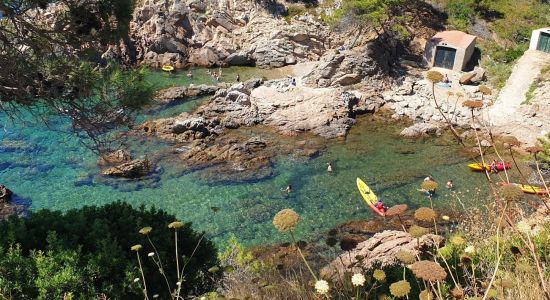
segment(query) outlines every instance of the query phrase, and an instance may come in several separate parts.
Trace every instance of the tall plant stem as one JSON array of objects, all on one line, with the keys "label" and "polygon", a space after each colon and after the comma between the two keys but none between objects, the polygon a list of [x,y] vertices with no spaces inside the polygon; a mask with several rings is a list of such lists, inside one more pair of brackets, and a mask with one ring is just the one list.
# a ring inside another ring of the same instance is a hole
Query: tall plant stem
[{"label": "tall plant stem", "polygon": [[178,281],[180,278],[179,263],[178,246],[177,229],[175,231],[175,253],[176,261],[177,271],[177,275]]},{"label": "tall plant stem", "polygon": [[[535,162],[538,174],[540,177],[544,187],[545,187],[547,193],[550,197],[550,190],[549,190],[547,185],[545,181],[545,179],[540,169],[537,156],[535,152]],[[545,201],[542,202],[546,205]],[[548,206],[546,206],[547,208],[548,210]]]},{"label": "tall plant stem", "polygon": [[435,84],[436,83],[432,82],[432,94],[436,107],[442,116],[449,127],[449,128],[455,137],[457,141],[465,147],[466,147],[462,139],[456,131],[454,127],[450,121],[442,110],[439,104],[435,95]]},{"label": "tall plant stem", "polygon": [[316,281],[318,281],[317,277],[309,265],[299,246],[298,246],[296,242],[292,231],[289,231],[294,245],[297,249],[306,266],[313,277]]},{"label": "tall plant stem", "polygon": [[149,299],[148,296],[146,283],[144,274],[141,262],[138,251],[136,251],[137,258],[139,267],[142,277],[144,288],[143,292],[145,297],[145,299]]},{"label": "tall plant stem", "polygon": [[157,249],[154,244],[151,240],[148,234],[147,237],[147,238],[150,244],[153,248],[157,256],[159,270],[161,274],[164,278],[168,289],[169,293],[172,293],[172,290],[167,277],[164,270],[164,267],[161,260],[160,255]]}]

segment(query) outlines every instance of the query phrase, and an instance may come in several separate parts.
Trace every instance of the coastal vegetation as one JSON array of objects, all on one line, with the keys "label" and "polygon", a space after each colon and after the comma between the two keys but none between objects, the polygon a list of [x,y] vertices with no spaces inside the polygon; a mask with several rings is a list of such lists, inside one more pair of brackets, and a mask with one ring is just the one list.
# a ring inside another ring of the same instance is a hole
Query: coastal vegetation
[{"label": "coastal vegetation", "polygon": [[[100,207],[85,207],[64,212],[45,210],[35,211],[25,218],[12,217],[0,223],[0,299],[91,299],[104,297],[122,299],[141,298],[146,285],[151,298],[155,293],[165,300],[173,291],[166,288],[167,281],[173,290],[179,281],[180,295],[197,294],[210,289],[217,275],[207,272],[217,261],[215,247],[204,235],[193,230],[190,223],[177,222],[178,226],[176,240],[168,225],[174,223],[175,216],[156,209],[134,208],[124,203],[116,202]],[[177,269],[176,256],[186,266],[184,270]],[[144,263],[141,269],[137,264],[136,253]]]}]

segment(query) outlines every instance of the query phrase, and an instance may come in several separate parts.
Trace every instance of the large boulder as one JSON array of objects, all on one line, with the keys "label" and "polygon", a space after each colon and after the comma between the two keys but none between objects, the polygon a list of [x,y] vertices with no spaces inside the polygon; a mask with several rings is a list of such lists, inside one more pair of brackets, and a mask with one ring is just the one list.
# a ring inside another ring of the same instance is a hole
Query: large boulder
[{"label": "large boulder", "polygon": [[8,188],[1,184],[0,185],[0,204],[4,204],[10,201],[12,193]]},{"label": "large boulder", "polygon": [[410,137],[431,136],[440,134],[440,130],[438,126],[434,124],[421,122],[423,123],[417,123],[411,126],[406,128],[401,131],[400,135],[404,137]]},{"label": "large boulder", "polygon": [[427,234],[418,239],[414,238],[408,233],[401,231],[388,230],[376,234],[369,239],[358,244],[354,249],[342,254],[321,270],[321,277],[336,281],[343,277],[344,273],[361,273],[376,266],[382,268],[398,264],[399,262],[395,255],[400,250],[406,251],[416,255],[421,255],[430,250],[442,244],[444,240],[441,236],[431,234]]},{"label": "large boulder", "polygon": [[366,78],[373,77],[376,79],[378,75],[387,74],[389,71],[388,63],[385,57],[379,54],[384,52],[377,43],[372,42],[367,45],[344,51],[334,50],[328,51],[321,59],[320,64],[304,77],[303,80],[307,85],[317,87],[340,86],[345,86],[355,84],[360,82]]},{"label": "large boulder", "polygon": [[125,163],[124,163],[115,167],[109,168],[103,171],[102,170],[102,175],[119,177],[130,178],[138,178],[147,175],[152,170],[152,166],[151,162],[147,159],[138,159]]},{"label": "large boulder", "polygon": [[167,104],[171,103],[175,101],[180,101],[190,97],[196,97],[209,95],[213,95],[219,88],[218,86],[214,86],[202,84],[200,85],[191,85],[186,87],[184,86],[172,87],[164,89],[158,92],[154,99],[155,101],[163,104]]}]

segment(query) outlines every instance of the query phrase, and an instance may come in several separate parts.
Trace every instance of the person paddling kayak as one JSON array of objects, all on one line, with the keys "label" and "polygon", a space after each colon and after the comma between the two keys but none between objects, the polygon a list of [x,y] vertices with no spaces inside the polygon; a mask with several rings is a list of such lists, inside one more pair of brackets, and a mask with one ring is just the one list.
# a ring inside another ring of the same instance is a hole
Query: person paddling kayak
[{"label": "person paddling kayak", "polygon": [[377,203],[374,205],[379,211],[384,212],[386,211],[386,208],[383,203],[381,199],[379,198],[378,197]]}]

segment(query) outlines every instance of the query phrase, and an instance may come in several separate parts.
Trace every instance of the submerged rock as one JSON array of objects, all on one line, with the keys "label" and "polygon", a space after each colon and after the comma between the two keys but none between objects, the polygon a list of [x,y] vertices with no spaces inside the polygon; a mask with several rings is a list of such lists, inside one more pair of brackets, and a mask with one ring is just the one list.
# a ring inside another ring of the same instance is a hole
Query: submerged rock
[{"label": "submerged rock", "polygon": [[132,159],[131,153],[126,150],[120,149],[113,152],[107,153],[100,156],[97,161],[97,164],[101,166],[108,165],[119,164],[131,161]]},{"label": "submerged rock", "polygon": [[119,177],[132,178],[138,178],[147,175],[152,170],[152,166],[151,162],[147,159],[139,159],[124,163],[115,167],[109,168],[101,172],[102,175]]},{"label": "submerged rock", "polygon": [[12,193],[8,188],[1,184],[0,185],[0,204],[4,204],[10,201]]},{"label": "submerged rock", "polygon": [[417,123],[407,128],[406,128],[401,131],[400,135],[404,137],[413,137],[440,135],[440,130],[438,126],[434,124],[428,123]]}]

